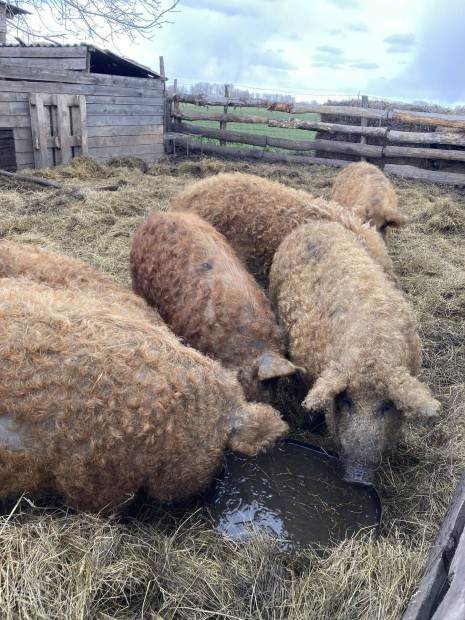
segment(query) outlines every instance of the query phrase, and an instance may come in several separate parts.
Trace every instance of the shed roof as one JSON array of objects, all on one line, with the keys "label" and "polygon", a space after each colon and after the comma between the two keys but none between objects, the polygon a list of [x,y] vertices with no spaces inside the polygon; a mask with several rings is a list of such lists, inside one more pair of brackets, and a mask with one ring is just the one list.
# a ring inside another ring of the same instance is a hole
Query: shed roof
[{"label": "shed roof", "polygon": [[89,55],[89,68],[91,73],[147,78],[153,78],[163,80],[168,79],[156,71],[131,59],[121,56],[109,50],[102,49],[92,44],[83,43],[75,44],[37,43],[27,45],[21,44],[0,44],[1,48],[20,48],[24,51],[23,58],[34,57],[34,50],[48,48],[63,49],[64,54],[72,48],[86,48]]}]

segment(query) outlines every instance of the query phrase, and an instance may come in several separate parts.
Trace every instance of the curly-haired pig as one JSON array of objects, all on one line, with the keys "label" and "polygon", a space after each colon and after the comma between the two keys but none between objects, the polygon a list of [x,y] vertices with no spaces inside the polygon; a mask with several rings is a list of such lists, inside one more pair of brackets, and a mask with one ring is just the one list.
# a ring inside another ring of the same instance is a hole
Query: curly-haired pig
[{"label": "curly-haired pig", "polygon": [[309,391],[302,405],[310,412],[324,411],[329,429],[338,445],[345,468],[345,477],[348,481],[370,484],[386,450],[395,445],[400,436],[404,419],[410,417],[426,418],[437,414],[440,405],[432,396],[428,388],[417,379],[421,361],[421,346],[415,316],[403,293],[394,285],[352,232],[334,222],[314,222],[298,227],[285,238],[275,255],[270,274],[270,299],[289,338],[289,352],[291,360],[307,369],[306,381]]},{"label": "curly-haired pig", "polygon": [[18,493],[54,493],[72,508],[97,512],[124,511],[138,492],[144,490],[157,501],[169,503],[190,498],[208,488],[221,467],[225,450],[230,450],[253,456],[286,433],[287,427],[277,411],[268,405],[246,402],[236,378],[217,362],[182,344],[167,328],[150,323],[145,312],[77,290],[52,288],[25,278],[0,278],[0,497]]},{"label": "curly-haired pig", "polygon": [[214,175],[189,184],[180,192],[171,199],[170,211],[193,212],[209,222],[226,238],[248,269],[261,284],[266,287],[273,256],[285,236],[298,226],[307,222],[322,220],[336,221],[357,235],[370,253],[390,276],[394,277],[393,265],[384,243],[376,231],[354,213],[335,202],[315,197],[306,191],[294,189],[281,183],[254,175],[236,172]]},{"label": "curly-haired pig", "polygon": [[264,293],[244,267],[223,236],[208,223],[195,214],[153,211],[140,225],[134,235],[130,255],[130,268],[133,290],[156,308],[169,327],[188,344],[223,363],[226,367],[236,371],[248,399],[270,401],[273,379],[295,373],[297,369],[285,356],[283,335]]},{"label": "curly-haired pig", "polygon": [[345,208],[355,213],[364,221],[368,222],[376,228],[386,242],[390,231],[394,228],[399,228],[408,222],[408,217],[399,210],[396,192],[390,181],[378,167],[368,162],[355,162],[343,168],[336,177],[332,189],[333,199]]}]

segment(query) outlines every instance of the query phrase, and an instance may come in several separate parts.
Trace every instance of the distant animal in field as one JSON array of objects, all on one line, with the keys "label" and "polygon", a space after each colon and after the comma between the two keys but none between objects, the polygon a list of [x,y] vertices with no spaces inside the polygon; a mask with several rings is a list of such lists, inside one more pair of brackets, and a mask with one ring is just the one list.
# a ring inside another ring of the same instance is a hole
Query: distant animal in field
[{"label": "distant animal in field", "polygon": [[378,167],[366,162],[357,162],[344,167],[337,175],[333,185],[333,199],[347,209],[357,214],[362,221],[371,223],[387,241],[391,228],[398,228],[408,222],[408,217],[399,210],[396,192],[390,181]]},{"label": "distant animal in field", "polygon": [[236,378],[218,363],[185,346],[168,330],[149,321],[145,312],[77,290],[57,289],[23,278],[0,278],[0,497],[18,493],[53,493],[74,509],[97,512],[124,512],[139,491],[144,491],[159,502],[170,503],[188,499],[208,488],[221,467],[226,449],[253,456],[286,433],[287,425],[270,405],[246,402]]},{"label": "distant animal in field", "polygon": [[370,253],[380,264],[387,273],[393,276],[393,265],[385,247],[378,235],[360,220],[360,218],[335,202],[317,198],[302,190],[296,190],[280,183],[253,175],[241,173],[222,173],[190,184],[171,200],[171,211],[182,211],[195,212],[210,223],[225,236],[243,262],[259,282],[266,287],[273,256],[284,237],[296,227],[306,222],[322,220],[337,221],[357,235]]},{"label": "distant animal in field", "polygon": [[270,299],[288,336],[290,357],[293,362],[305,368],[308,393],[302,404],[311,414],[324,410],[328,427],[338,446],[345,469],[345,480],[370,485],[385,452],[398,442],[405,418],[426,418],[437,415],[439,405],[426,386],[417,379],[421,361],[421,345],[415,316],[403,293],[397,288],[368,253],[354,233],[335,222],[318,221],[305,224],[295,229],[285,238],[275,255],[270,275]]},{"label": "distant animal in field", "polygon": [[272,397],[273,380],[295,373],[298,369],[286,358],[283,334],[270,307],[267,298],[254,279],[247,271],[223,236],[208,223],[193,213],[178,213],[154,211],[140,225],[134,234],[130,255],[130,268],[133,290],[157,310],[172,330],[188,344],[223,363],[225,367],[235,371],[248,399],[269,402]]}]

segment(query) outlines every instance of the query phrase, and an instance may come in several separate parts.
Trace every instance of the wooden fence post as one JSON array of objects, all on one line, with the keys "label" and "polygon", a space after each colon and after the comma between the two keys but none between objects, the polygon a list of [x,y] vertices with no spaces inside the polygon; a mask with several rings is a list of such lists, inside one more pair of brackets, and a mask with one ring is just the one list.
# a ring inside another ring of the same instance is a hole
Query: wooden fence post
[{"label": "wooden fence post", "polygon": [[[225,97],[229,99],[230,95],[230,85],[225,83],[224,87],[224,91]],[[227,127],[227,122],[225,121],[220,121],[220,129],[226,129]],[[223,109],[224,114],[228,114],[228,107],[227,102]],[[225,140],[220,140],[220,146],[225,146],[226,144]]]},{"label": "wooden fence post", "polygon": [[[368,96],[364,95],[362,95],[362,107],[367,108],[368,106]],[[367,124],[367,118],[362,117],[361,120],[361,126],[366,128]],[[362,144],[366,144],[366,136],[362,135],[360,139],[360,143]],[[361,156],[360,160],[362,161],[366,161],[366,157],[365,156]]]}]

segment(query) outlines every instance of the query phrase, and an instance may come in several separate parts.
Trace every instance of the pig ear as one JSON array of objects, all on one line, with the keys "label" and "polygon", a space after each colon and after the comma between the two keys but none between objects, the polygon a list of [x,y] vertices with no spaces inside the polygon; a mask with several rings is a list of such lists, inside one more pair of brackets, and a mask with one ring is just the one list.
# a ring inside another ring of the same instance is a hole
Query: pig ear
[{"label": "pig ear", "polygon": [[317,380],[302,403],[302,406],[309,411],[313,412],[327,408],[336,395],[345,390],[348,382],[347,377],[340,367],[335,365],[325,370]]},{"label": "pig ear", "polygon": [[286,435],[289,429],[288,425],[281,417],[278,411],[274,409],[270,406],[258,403],[247,403],[236,415],[235,422],[228,440],[228,449],[249,456],[254,456],[272,444],[280,438]]},{"label": "pig ear", "polygon": [[396,210],[388,220],[386,221],[385,226],[392,228],[399,228],[409,222],[410,218],[401,212]]},{"label": "pig ear", "polygon": [[298,372],[305,373],[304,368],[297,367],[284,357],[280,356],[273,352],[267,352],[259,357],[257,360],[258,369],[257,373],[259,381],[263,381],[275,378],[292,375]]},{"label": "pig ear", "polygon": [[397,408],[404,412],[406,416],[413,418],[417,417],[427,419],[432,419],[437,418],[441,405],[432,395],[429,389],[416,378],[412,376],[406,370],[393,377],[389,385],[389,394]]}]

